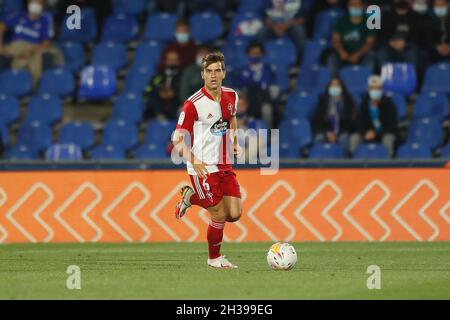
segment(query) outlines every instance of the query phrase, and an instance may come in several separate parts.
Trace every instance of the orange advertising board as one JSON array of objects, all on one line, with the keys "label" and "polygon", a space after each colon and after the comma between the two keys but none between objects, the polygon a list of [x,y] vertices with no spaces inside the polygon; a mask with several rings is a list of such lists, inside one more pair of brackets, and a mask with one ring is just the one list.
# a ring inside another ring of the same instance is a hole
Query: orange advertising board
[{"label": "orange advertising board", "polygon": [[[239,223],[225,225],[225,241],[450,241],[450,169],[414,169],[281,169],[278,174],[271,176],[261,176],[259,170],[237,170],[237,176],[242,188],[244,213]],[[185,218],[179,221],[174,218],[174,208],[179,198],[179,188],[190,181],[183,170],[153,170],[149,171],[56,171],[0,172],[0,243],[35,242],[128,242],[205,241],[209,217],[206,211],[198,207],[189,210]]]}]

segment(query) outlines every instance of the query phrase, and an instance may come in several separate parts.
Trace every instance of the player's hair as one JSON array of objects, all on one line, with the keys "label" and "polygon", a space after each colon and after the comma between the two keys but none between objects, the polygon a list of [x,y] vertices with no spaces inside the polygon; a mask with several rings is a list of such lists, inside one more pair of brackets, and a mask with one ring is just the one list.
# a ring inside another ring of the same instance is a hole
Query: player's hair
[{"label": "player's hair", "polygon": [[201,70],[202,72],[210,65],[214,63],[220,62],[221,64],[222,69],[225,70],[225,58],[223,53],[219,51],[213,51],[205,56],[202,61],[201,66]]}]

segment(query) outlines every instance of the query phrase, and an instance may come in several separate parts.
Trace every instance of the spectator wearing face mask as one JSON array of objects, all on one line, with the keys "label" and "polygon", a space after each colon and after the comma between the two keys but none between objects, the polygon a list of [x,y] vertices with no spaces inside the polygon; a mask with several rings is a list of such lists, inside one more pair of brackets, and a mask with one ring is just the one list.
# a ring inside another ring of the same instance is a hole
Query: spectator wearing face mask
[{"label": "spectator wearing face mask", "polygon": [[236,71],[232,85],[239,89],[245,89],[248,95],[248,100],[249,104],[248,113],[254,117],[259,118],[263,117],[268,124],[271,124],[273,119],[271,101],[272,100],[271,93],[276,91],[272,89],[275,84],[275,75],[270,65],[264,62],[265,49],[262,44],[258,42],[254,42],[247,46],[246,51],[248,61],[246,66]]},{"label": "spectator wearing face mask", "polygon": [[344,84],[340,78],[336,77],[329,82],[327,91],[325,94],[321,95],[315,112],[313,125],[315,136],[315,143],[319,142],[338,143],[347,150],[349,150],[349,138],[354,125],[356,114],[355,107],[353,99],[346,89]]},{"label": "spectator wearing face mask", "polygon": [[375,60],[375,56],[372,50],[375,43],[375,35],[373,30],[367,28],[366,24],[365,7],[362,0],[348,0],[348,15],[337,21],[333,28],[332,41],[333,50],[327,59],[327,64],[333,75],[337,75],[340,67],[343,65],[352,65],[363,64],[373,69]]},{"label": "spectator wearing face mask", "polygon": [[[44,4],[43,0],[28,0],[27,12],[23,12],[8,18],[0,23],[0,55],[4,58],[8,58],[12,60],[11,67],[14,69],[28,69],[32,76],[35,87],[42,76],[44,59],[51,59],[54,65],[62,65],[64,61],[61,52],[53,46],[51,40],[54,35],[53,26],[53,22],[49,16],[44,14]],[[11,32],[11,42],[5,46],[3,41],[5,32]]]},{"label": "spectator wearing face mask", "polygon": [[428,37],[429,41],[429,46],[432,53],[432,57],[431,58],[433,62],[436,62],[444,60],[450,60],[450,17],[449,0],[434,0],[432,9],[430,25],[429,30],[427,30]]},{"label": "spectator wearing face mask", "polygon": [[199,46],[197,50],[196,61],[192,64],[187,67],[183,70],[181,78],[180,91],[180,97],[182,101],[186,100],[191,96],[193,92],[195,92],[204,85],[203,79],[199,76],[201,72],[201,63],[203,58],[209,53],[210,53],[210,49],[206,46]]},{"label": "spectator wearing face mask", "polygon": [[179,106],[180,106],[181,102],[178,95],[180,88],[181,70],[180,55],[175,51],[170,51],[166,54],[166,58],[159,72],[154,76],[145,90],[144,95],[144,99],[146,106],[145,116],[150,118],[157,117],[161,117],[169,119],[176,119]]},{"label": "spectator wearing face mask", "polygon": [[368,85],[368,95],[364,98],[357,117],[357,132],[351,136],[350,145],[351,152],[353,152],[361,141],[366,142],[382,142],[392,157],[394,150],[394,146],[397,133],[397,114],[396,109],[392,101],[388,96],[384,95],[383,84],[381,79],[378,75],[374,75],[369,78]]},{"label": "spectator wearing face mask", "polygon": [[192,64],[196,62],[196,54],[197,46],[191,38],[190,28],[189,23],[185,20],[180,20],[176,23],[175,32],[175,36],[176,40],[168,44],[162,53],[160,66],[162,66],[166,60],[166,57],[169,51],[170,52],[176,51],[178,53],[180,60],[180,67],[183,69]]}]

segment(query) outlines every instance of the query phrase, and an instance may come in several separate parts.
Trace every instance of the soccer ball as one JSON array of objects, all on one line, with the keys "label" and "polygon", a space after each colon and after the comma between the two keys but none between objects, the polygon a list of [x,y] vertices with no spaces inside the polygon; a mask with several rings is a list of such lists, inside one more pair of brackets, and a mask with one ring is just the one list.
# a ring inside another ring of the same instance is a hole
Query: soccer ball
[{"label": "soccer ball", "polygon": [[296,265],[297,261],[297,255],[295,250],[293,246],[288,243],[279,242],[272,245],[269,250],[267,254],[267,261],[269,266],[274,270],[291,270]]}]

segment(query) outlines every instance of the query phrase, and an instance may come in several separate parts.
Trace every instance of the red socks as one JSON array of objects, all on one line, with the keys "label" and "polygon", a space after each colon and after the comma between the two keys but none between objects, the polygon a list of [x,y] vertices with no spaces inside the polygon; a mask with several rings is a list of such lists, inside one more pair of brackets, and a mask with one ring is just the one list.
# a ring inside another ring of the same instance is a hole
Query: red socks
[{"label": "red socks", "polygon": [[212,220],[211,219],[207,232],[208,247],[209,255],[209,259],[213,259],[217,258],[221,256],[220,251],[222,241],[225,222],[216,222]]}]

